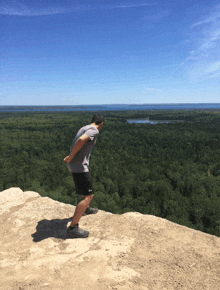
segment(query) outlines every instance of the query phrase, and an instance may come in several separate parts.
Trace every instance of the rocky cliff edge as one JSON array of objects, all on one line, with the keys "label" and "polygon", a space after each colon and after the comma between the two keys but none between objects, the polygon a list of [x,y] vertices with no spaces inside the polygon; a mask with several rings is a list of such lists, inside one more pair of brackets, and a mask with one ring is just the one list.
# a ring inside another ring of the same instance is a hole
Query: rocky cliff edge
[{"label": "rocky cliff edge", "polygon": [[66,228],[70,223],[75,207],[55,201],[47,197],[41,197],[38,193],[29,191],[25,192],[18,188],[11,188],[0,193],[0,290],[37,290],[42,289],[49,290],[127,290],[131,289],[138,290],[176,290],[180,289],[189,290],[220,290],[220,238],[178,225],[158,217],[132,212],[121,215],[117,215],[101,211],[97,214],[82,217],[80,225],[83,229],[90,231],[90,236],[86,239],[66,239]]}]

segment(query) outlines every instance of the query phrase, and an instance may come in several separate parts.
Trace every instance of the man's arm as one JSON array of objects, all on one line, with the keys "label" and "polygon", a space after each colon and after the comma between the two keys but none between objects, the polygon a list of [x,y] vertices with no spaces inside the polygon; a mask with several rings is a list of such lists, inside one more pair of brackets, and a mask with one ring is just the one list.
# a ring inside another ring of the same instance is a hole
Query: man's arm
[{"label": "man's arm", "polygon": [[81,136],[80,137],[75,144],[75,145],[71,153],[71,155],[67,156],[64,158],[64,162],[70,163],[77,153],[78,152],[80,151],[86,142],[90,140],[90,137],[85,134],[84,134]]}]

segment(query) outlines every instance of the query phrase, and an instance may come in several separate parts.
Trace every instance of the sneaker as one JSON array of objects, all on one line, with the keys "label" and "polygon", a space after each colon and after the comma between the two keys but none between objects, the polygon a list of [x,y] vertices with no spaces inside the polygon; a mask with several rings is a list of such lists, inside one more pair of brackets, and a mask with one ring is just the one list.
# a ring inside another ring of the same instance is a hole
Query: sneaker
[{"label": "sneaker", "polygon": [[94,208],[88,207],[85,212],[84,215],[84,216],[87,215],[92,214],[96,214],[98,212],[98,208]]},{"label": "sneaker", "polygon": [[79,228],[78,223],[73,229],[67,228],[67,236],[70,238],[87,238],[89,236],[89,232],[81,229]]}]

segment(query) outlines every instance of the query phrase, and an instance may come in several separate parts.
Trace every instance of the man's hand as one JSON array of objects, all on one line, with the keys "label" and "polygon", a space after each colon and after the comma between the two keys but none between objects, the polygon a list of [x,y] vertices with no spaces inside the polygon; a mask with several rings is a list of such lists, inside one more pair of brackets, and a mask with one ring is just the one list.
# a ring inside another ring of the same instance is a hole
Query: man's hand
[{"label": "man's hand", "polygon": [[70,155],[68,157],[67,155],[64,159],[64,162],[70,163],[72,159]]}]

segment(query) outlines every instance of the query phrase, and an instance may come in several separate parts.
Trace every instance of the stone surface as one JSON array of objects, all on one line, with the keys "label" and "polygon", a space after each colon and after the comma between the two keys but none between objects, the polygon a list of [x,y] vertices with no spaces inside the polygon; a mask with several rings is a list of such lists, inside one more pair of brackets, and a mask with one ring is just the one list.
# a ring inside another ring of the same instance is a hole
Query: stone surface
[{"label": "stone surface", "polygon": [[66,228],[70,223],[75,207],[55,201],[46,197],[41,197],[37,192],[24,192],[18,188],[11,188],[0,193],[0,290],[30,290],[34,289],[57,290],[89,289],[94,290],[127,290],[131,289],[138,290],[170,290],[174,289],[195,290],[220,290],[220,238],[187,228],[157,217],[133,212],[120,215],[100,211],[95,215],[83,216],[80,222],[80,227],[91,232],[87,239],[66,239]]}]

